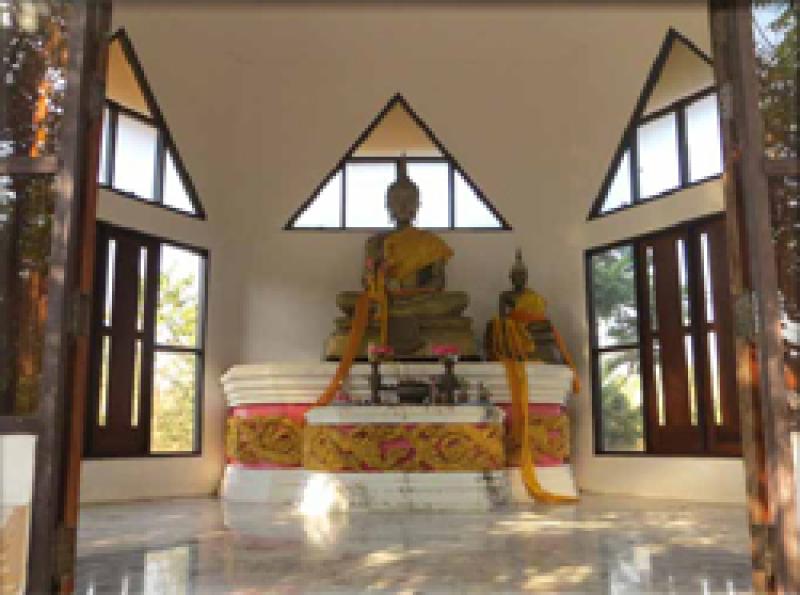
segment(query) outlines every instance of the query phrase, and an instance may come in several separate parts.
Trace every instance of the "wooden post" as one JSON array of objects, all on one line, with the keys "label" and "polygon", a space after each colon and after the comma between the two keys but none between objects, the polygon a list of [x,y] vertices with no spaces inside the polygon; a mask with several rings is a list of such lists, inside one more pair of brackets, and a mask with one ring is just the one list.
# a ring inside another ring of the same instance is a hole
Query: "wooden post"
[{"label": "wooden post", "polygon": [[728,226],[731,292],[736,303],[737,336],[736,340],[737,376],[741,413],[743,450],[747,479],[747,491],[753,546],[753,586],[758,592],[800,593],[800,562],[798,558],[794,473],[790,440],[790,409],[783,374],[784,350],[781,332],[775,257],[771,231],[768,188],[764,165],[763,127],[759,110],[755,52],[752,35],[752,17],[750,4],[744,0],[710,0],[712,38],[714,50],[714,65],[719,91],[725,164],[724,185]]},{"label": "wooden post", "polygon": [[85,51],[80,118],[83,141],[82,161],[78,164],[80,176],[78,183],[83,192],[79,206],[78,253],[75,274],[77,284],[74,290],[78,300],[79,315],[71,356],[72,380],[68,402],[70,410],[66,440],[66,457],[63,487],[65,493],[62,514],[63,538],[68,541],[66,554],[70,559],[60,573],[60,589],[63,594],[74,591],[74,569],[80,498],[80,477],[84,438],[90,352],[89,325],[95,261],[95,234],[98,190],[97,173],[99,166],[105,92],[106,67],[108,56],[108,35],[111,17],[111,7],[108,1],[95,3],[88,16],[89,22],[86,30],[84,43]]}]

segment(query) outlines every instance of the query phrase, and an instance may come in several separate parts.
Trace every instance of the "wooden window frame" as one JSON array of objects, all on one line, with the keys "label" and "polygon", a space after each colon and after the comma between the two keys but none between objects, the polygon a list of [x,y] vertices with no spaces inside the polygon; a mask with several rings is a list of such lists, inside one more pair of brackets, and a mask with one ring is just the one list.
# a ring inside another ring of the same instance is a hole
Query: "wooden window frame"
[{"label": "wooden window frame", "polygon": [[[726,431],[739,425],[738,414],[722,426],[713,424],[708,365],[700,354],[706,354],[706,341],[703,334],[719,327],[717,322],[709,324],[697,314],[705,311],[705,299],[702,282],[702,261],[699,246],[699,238],[704,228],[719,223],[725,214],[718,213],[684,221],[666,228],[589,249],[585,253],[586,292],[592,390],[594,449],[595,455],[715,458],[741,457],[741,441],[738,435],[732,436]],[[652,429],[657,423],[655,387],[652,371],[652,338],[647,275],[644,253],[648,242],[666,237],[671,234],[685,236],[687,244],[687,275],[690,321],[681,331],[691,335],[694,355],[694,379],[697,407],[697,423],[694,427],[695,445],[686,448],[674,445],[657,445]],[[642,400],[642,421],[644,450],[636,451],[605,449],[603,440],[602,391],[599,362],[602,354],[636,349],[639,353]],[[592,258],[597,255],[621,247],[630,247],[633,252],[635,303],[637,314],[637,342],[600,347],[596,329],[597,318],[594,311]],[[728,290],[726,286],[719,288],[720,293]],[[717,314],[716,321],[726,319]]]},{"label": "wooden window frame", "polygon": [[[292,215],[283,228],[284,231],[313,232],[378,232],[386,228],[354,227],[347,227],[345,218],[346,206],[345,187],[346,165],[350,163],[387,162],[398,161],[399,157],[356,157],[355,152],[394,107],[401,106],[440,152],[441,157],[405,157],[408,163],[445,163],[449,164],[448,226],[443,228],[425,227],[434,231],[479,232],[499,232],[512,230],[511,226],[424,121],[419,116],[400,93],[396,93],[350,147],[345,154],[314,190],[311,195]],[[455,225],[454,188],[455,172],[458,172],[480,201],[498,221],[499,227],[463,227]],[[317,198],[320,193],[335,176],[341,173],[341,212],[339,226],[298,227],[295,224]]]},{"label": "wooden window frame", "polygon": [[[118,30],[110,39],[109,44],[118,42],[133,73],[151,116],[147,116],[106,97],[105,107],[108,111],[108,133],[105,158],[106,170],[102,175],[103,182],[98,182],[99,187],[125,197],[181,215],[201,220],[206,220],[206,214],[195,187],[176,145],[172,134],[156,100],[127,32],[124,28]],[[130,117],[155,129],[157,133],[156,157],[153,165],[155,171],[153,195],[152,200],[131,192],[114,187],[114,162],[119,113]],[[163,204],[163,188],[167,152],[171,155],[175,167],[192,206],[193,213]]]},{"label": "wooden window frame", "polygon": [[[86,412],[85,459],[152,458],[176,458],[197,457],[202,455],[205,358],[206,344],[208,276],[209,265],[208,250],[180,242],[105,222],[98,222],[97,236],[98,244],[96,264],[94,305],[92,317],[92,332],[89,394]],[[139,426],[131,431],[131,437],[118,437],[124,446],[118,448],[101,444],[99,436],[94,434],[98,424],[101,355],[103,338],[114,333],[114,319],[108,327],[103,322],[106,286],[107,249],[99,245],[114,236],[125,236],[148,248],[143,327],[140,331],[134,328],[130,341],[140,340],[142,344],[142,359],[139,414]],[[190,353],[196,357],[195,382],[193,450],[178,452],[151,452],[151,420],[155,358],[158,353]],[[158,306],[159,260],[162,246],[171,246],[194,253],[201,258],[198,312],[197,345],[193,347],[157,343],[155,322]]]}]

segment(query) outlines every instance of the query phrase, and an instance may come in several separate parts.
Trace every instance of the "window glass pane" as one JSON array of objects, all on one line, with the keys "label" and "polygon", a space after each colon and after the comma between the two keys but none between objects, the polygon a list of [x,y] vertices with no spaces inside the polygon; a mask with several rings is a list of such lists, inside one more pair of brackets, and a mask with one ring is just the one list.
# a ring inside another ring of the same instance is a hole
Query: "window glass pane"
[{"label": "window glass pane", "polygon": [[426,228],[447,228],[449,224],[449,163],[415,163],[407,163],[407,172],[412,181],[417,184],[420,191],[420,208],[415,222],[416,226]]},{"label": "window glass pane", "polygon": [[646,247],[646,270],[648,287],[649,311],[651,330],[657,333],[658,327],[658,318],[656,296],[656,286],[654,256],[654,251],[652,246]]},{"label": "window glass pane", "polygon": [[337,172],[320,191],[295,222],[293,227],[300,228],[337,228],[341,226],[342,190],[342,172]]},{"label": "window glass pane", "polygon": [[0,414],[9,413],[22,415],[34,413],[38,403],[43,360],[43,342],[48,309],[47,289],[55,196],[52,176],[28,175],[0,176]]},{"label": "window glass pane", "polygon": [[475,192],[459,171],[454,170],[454,219],[456,228],[493,228],[498,229],[502,228],[502,224]]},{"label": "window glass pane", "polygon": [[109,112],[108,108],[104,108],[103,113],[101,135],[101,142],[99,158],[98,177],[98,183],[104,185],[108,183],[108,157],[109,127]]},{"label": "window glass pane", "polygon": [[[791,432],[790,439],[793,456],[793,467],[795,471],[795,502],[800,502],[800,475],[797,471],[800,467],[800,431]],[[796,522],[799,527],[800,525],[800,506],[797,506],[796,514],[797,518]]]},{"label": "window glass pane", "polygon": [[653,344],[653,381],[655,385],[658,412],[658,424],[663,427],[666,423],[666,405],[663,381],[663,372],[660,342],[658,339],[654,339]]},{"label": "window glass pane", "polygon": [[[0,283],[0,414],[5,413],[12,409],[14,396],[12,390],[15,346],[14,335],[11,325],[13,319],[12,300],[15,293],[10,283]],[[17,265],[15,257],[15,244],[12,240],[17,207],[16,202],[16,194],[11,185],[11,178],[4,176],[0,176],[0,278],[9,279]]]},{"label": "window glass pane", "polygon": [[99,388],[98,411],[98,426],[105,426],[107,422],[110,372],[111,338],[107,335],[102,337],[101,346],[100,373]]},{"label": "window glass pane", "polygon": [[183,183],[179,175],[172,156],[170,152],[166,152],[166,158],[164,176],[163,199],[163,204],[187,213],[195,213],[194,207]]},{"label": "window glass pane", "polygon": [[628,149],[623,155],[616,173],[606,195],[601,211],[601,213],[607,213],[628,205],[632,203],[631,175],[630,168],[630,152]]},{"label": "window glass pane", "polygon": [[676,117],[673,112],[642,125],[637,129],[638,149],[640,194],[642,198],[649,198],[679,186],[680,180],[677,139],[677,130]]},{"label": "window glass pane", "polygon": [[798,230],[800,230],[800,176],[777,176],[769,178],[769,187],[772,235],[775,251],[776,270],[778,283],[782,333],[786,345],[785,356],[785,368],[787,372],[787,388],[794,399],[800,399],[800,321],[800,278]]},{"label": "window glass pane", "polygon": [[713,293],[712,278],[709,248],[709,234],[704,232],[700,237],[701,254],[703,278],[703,289],[704,295],[706,322],[713,323],[715,319],[715,309]]},{"label": "window glass pane", "polygon": [[689,174],[690,181],[694,182],[712,176],[720,174],[722,170],[722,160],[720,126],[716,94],[711,94],[689,105],[686,109],[686,128],[688,148]]},{"label": "window glass pane", "polygon": [[65,93],[67,89],[66,68],[70,53],[68,49],[70,34],[68,27],[71,4],[67,2],[15,1],[2,0],[0,4],[0,102],[0,155],[30,156],[55,155],[60,149]]},{"label": "window glass pane", "polygon": [[765,153],[768,159],[797,158],[800,145],[800,115],[798,111],[798,77],[800,50],[798,46],[798,22],[800,11],[796,3],[785,0],[753,3],[753,33],[760,90],[760,106],[764,129]]},{"label": "window glass pane", "polygon": [[137,296],[137,331],[142,332],[144,329],[144,324],[145,310],[147,270],[148,250],[145,246],[141,246],[140,251]]},{"label": "window glass pane", "polygon": [[113,304],[115,281],[116,253],[116,240],[110,239],[108,243],[106,270],[106,282],[104,300],[104,310],[103,319],[105,327],[111,326],[113,314]]},{"label": "window glass pane", "polygon": [[386,206],[386,195],[388,187],[396,178],[396,167],[395,162],[389,163],[349,163],[345,165],[346,171],[346,227],[379,228],[388,228],[392,226]]},{"label": "window glass pane", "polygon": [[684,342],[684,350],[686,362],[687,376],[687,384],[689,392],[689,398],[690,420],[692,425],[698,425],[698,415],[697,396],[695,378],[695,367],[694,344],[692,334],[686,334]]},{"label": "window glass pane", "polygon": [[185,353],[155,352],[151,436],[151,452],[192,452],[195,446],[195,416],[197,356],[193,353]]},{"label": "window glass pane", "polygon": [[687,259],[687,249],[685,239],[680,239],[676,241],[676,249],[678,264],[681,304],[682,321],[684,326],[689,326],[691,323],[690,298],[689,293]]},{"label": "window glass pane", "polygon": [[193,347],[197,347],[199,334],[198,329],[200,301],[200,290],[202,257],[197,253],[164,243],[161,248],[160,264],[158,307],[156,315],[156,342],[160,345],[175,345]]},{"label": "window glass pane", "polygon": [[601,427],[603,448],[607,451],[643,451],[644,445],[642,398],[639,349],[631,349],[600,354],[598,363],[601,383]]},{"label": "window glass pane", "polygon": [[629,245],[612,249],[593,255],[591,261],[592,289],[593,306],[595,317],[598,346],[602,347],[638,343],[638,317],[636,299],[633,247]]},{"label": "window glass pane", "polygon": [[131,427],[137,427],[139,423],[141,400],[141,385],[142,363],[142,341],[138,338],[135,343],[134,358],[134,364],[132,384],[131,422]]},{"label": "window glass pane", "polygon": [[154,194],[156,151],[158,133],[156,129],[148,124],[124,114],[119,113],[118,120],[114,165],[114,177],[113,186],[119,190],[132,193],[139,197],[149,200],[153,200]]},{"label": "window glass pane", "polygon": [[707,335],[708,340],[709,362],[710,368],[713,411],[714,423],[717,425],[723,425],[723,418],[721,402],[720,376],[719,357],[719,350],[717,340],[717,333],[714,331],[709,331]]}]

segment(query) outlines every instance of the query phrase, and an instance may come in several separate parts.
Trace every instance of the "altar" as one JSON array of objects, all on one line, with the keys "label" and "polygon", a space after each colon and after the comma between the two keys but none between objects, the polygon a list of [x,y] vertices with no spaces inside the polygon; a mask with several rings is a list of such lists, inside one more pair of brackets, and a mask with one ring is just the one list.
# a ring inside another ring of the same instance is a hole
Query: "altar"
[{"label": "altar", "polygon": [[[367,363],[354,364],[344,387],[348,401],[321,407],[312,407],[337,369],[336,363],[288,362],[235,366],[222,377],[228,406],[226,467],[221,491],[223,499],[300,507],[318,506],[321,498],[331,507],[355,509],[400,509],[481,510],[516,502],[529,502],[510,443],[511,399],[503,365],[496,362],[461,362],[455,365],[458,404],[439,405],[369,404],[371,368]],[[530,447],[540,483],[549,491],[572,496],[577,494],[569,457],[570,429],[567,402],[573,379],[572,370],[566,365],[527,363]],[[441,363],[384,362],[380,368],[387,382],[427,382],[443,373]]]},{"label": "altar", "polygon": [[294,505],[305,511],[336,508],[445,509],[484,509],[535,497],[542,502],[573,502],[577,494],[569,462],[570,428],[566,398],[577,390],[577,376],[564,342],[547,317],[545,299],[527,286],[528,274],[519,249],[510,272],[511,289],[499,293],[498,315],[488,323],[482,350],[467,312],[469,294],[447,288],[445,267],[455,252],[438,234],[413,226],[421,203],[419,189],[409,176],[404,155],[398,157],[397,178],[386,190],[385,205],[395,228],[376,233],[366,239],[361,290],[339,292],[336,301],[340,313],[323,349],[325,361],[234,366],[222,378],[228,404],[226,469],[221,492],[225,500]]}]

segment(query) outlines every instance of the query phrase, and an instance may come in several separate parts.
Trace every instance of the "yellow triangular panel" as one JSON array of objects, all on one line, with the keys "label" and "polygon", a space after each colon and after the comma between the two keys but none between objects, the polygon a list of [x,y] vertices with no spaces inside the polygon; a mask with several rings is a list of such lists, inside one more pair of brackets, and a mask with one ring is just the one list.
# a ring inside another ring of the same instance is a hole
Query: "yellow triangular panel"
[{"label": "yellow triangular panel", "polygon": [[119,39],[113,39],[109,46],[106,89],[106,97],[111,100],[125,107],[148,117],[152,117],[143,93],[131,66],[126,57]]},{"label": "yellow triangular panel", "polygon": [[672,46],[658,81],[654,88],[645,108],[644,115],[654,112],[671,104],[680,99],[691,95],[714,85],[714,75],[712,66],[704,60],[681,40],[676,40]]},{"label": "yellow triangular panel", "polygon": [[353,157],[398,157],[404,155],[411,157],[441,157],[442,153],[432,141],[427,132],[421,128],[402,104],[398,102],[391,108],[387,112],[361,144],[356,147],[353,153]]}]

